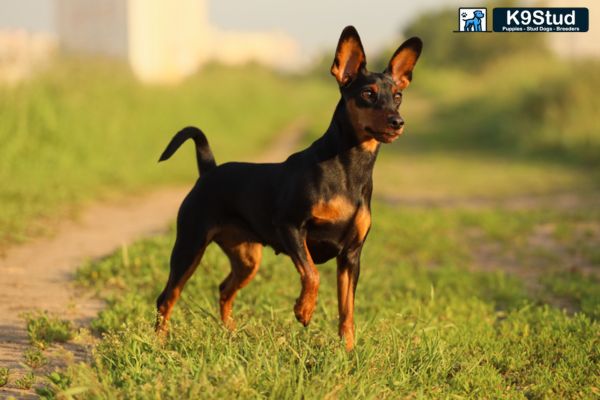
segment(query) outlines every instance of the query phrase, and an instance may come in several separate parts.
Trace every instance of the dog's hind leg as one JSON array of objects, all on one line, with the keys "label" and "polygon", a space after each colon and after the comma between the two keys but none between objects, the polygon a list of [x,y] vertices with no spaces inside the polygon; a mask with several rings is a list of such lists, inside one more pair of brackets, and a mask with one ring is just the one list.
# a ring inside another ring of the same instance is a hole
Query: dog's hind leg
[{"label": "dog's hind leg", "polygon": [[157,304],[158,314],[156,326],[156,331],[160,333],[165,333],[168,329],[168,322],[170,318],[173,307],[179,298],[185,284],[194,272],[202,257],[205,249],[210,241],[207,231],[192,238],[182,234],[179,231],[172,253],[170,263],[170,273],[168,281],[165,288],[157,300]]},{"label": "dog's hind leg", "polygon": [[238,291],[245,286],[253,279],[257,272],[262,258],[262,244],[254,240],[242,231],[228,231],[221,234],[217,235],[216,241],[228,257],[231,264],[231,272],[219,286],[220,294],[220,308],[221,318],[226,327],[230,329],[235,329],[235,324],[231,315],[234,300]]}]

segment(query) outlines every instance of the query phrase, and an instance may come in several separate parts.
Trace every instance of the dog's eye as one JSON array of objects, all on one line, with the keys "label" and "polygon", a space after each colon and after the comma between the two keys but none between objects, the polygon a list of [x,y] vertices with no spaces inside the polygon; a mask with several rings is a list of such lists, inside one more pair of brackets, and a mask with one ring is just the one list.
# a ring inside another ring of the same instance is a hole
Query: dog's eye
[{"label": "dog's eye", "polygon": [[370,89],[366,89],[361,92],[361,96],[366,100],[370,100],[371,101],[375,99],[376,97],[376,93],[372,90]]},{"label": "dog's eye", "polygon": [[393,99],[395,103],[400,103],[402,99],[402,93],[400,92],[398,92],[393,95]]}]

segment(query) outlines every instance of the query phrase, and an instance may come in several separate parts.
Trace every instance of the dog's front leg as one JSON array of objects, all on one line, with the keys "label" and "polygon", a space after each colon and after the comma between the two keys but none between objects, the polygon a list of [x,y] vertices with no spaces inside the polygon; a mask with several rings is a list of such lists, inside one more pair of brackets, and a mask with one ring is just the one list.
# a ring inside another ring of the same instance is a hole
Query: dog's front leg
[{"label": "dog's front leg", "polygon": [[354,302],[355,292],[359,277],[360,271],[360,258],[361,248],[349,251],[345,251],[337,257],[337,285],[338,299],[339,321],[339,336],[344,339],[346,350],[351,351],[354,346],[355,331],[354,318]]},{"label": "dog's front leg", "polygon": [[294,309],[296,318],[305,326],[309,324],[316,305],[317,298],[320,279],[318,271],[314,264],[306,243],[306,232],[297,228],[290,226],[285,226],[278,229],[285,247],[286,252],[291,258],[300,275],[302,287],[300,295],[296,301]]}]

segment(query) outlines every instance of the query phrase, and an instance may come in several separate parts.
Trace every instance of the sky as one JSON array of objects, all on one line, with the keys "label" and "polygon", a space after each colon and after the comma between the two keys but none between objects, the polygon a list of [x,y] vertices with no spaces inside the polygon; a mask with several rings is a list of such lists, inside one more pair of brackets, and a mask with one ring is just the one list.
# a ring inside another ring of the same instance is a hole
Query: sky
[{"label": "sky", "polygon": [[417,1],[387,0],[349,0],[345,1],[319,0],[287,1],[281,0],[218,0],[210,2],[210,19],[218,26],[225,29],[259,30],[266,29],[277,29],[285,32],[298,41],[304,50],[312,52],[328,49],[335,45],[343,28],[347,25],[354,25],[360,33],[365,48],[372,51],[377,51],[390,44],[391,40],[398,37],[403,27],[419,14],[427,10],[448,6],[457,1],[443,0],[421,0]]},{"label": "sky", "polygon": [[[427,10],[458,4],[458,0],[421,0],[417,1],[397,0],[348,0],[344,1],[324,0],[306,0],[296,1],[274,0],[213,0],[208,2],[211,23],[222,29],[257,31],[276,30],[285,32],[299,43],[303,51],[313,54],[334,46],[343,27],[352,24],[359,30],[365,49],[375,52],[389,45],[392,40],[398,36],[404,26],[417,15]],[[25,28],[33,31],[54,32],[52,6],[53,0],[0,0],[0,28],[13,27]]]}]

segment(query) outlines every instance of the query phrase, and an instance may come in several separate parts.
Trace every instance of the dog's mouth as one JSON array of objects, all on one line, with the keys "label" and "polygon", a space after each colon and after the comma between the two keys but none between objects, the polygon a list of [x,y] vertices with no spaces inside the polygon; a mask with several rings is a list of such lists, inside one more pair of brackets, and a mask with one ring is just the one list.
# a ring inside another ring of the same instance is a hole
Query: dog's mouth
[{"label": "dog's mouth", "polygon": [[385,144],[391,143],[399,137],[403,132],[403,127],[397,130],[389,130],[376,131],[369,127],[365,127],[366,131],[370,133],[376,140],[382,143],[387,143]]}]

